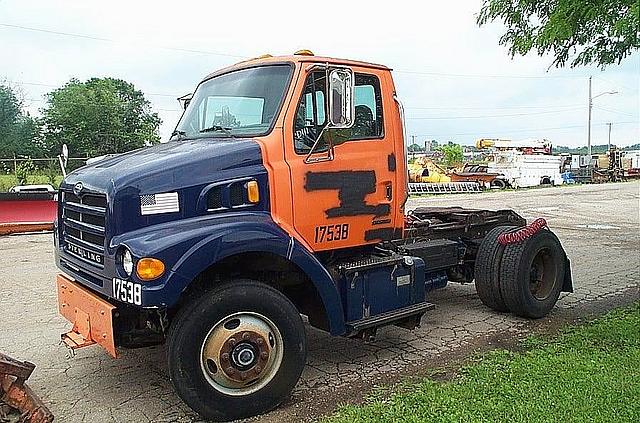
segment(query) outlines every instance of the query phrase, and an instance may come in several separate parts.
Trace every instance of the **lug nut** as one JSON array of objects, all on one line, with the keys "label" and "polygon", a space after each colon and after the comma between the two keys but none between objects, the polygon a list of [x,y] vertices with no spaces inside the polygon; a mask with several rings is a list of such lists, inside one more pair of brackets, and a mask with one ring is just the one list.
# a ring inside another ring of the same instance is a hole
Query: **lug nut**
[{"label": "lug nut", "polygon": [[224,371],[228,374],[234,374],[235,372],[233,368],[234,367],[229,367]]},{"label": "lug nut", "polygon": [[260,353],[260,357],[263,359],[267,359],[268,357],[268,353],[265,351],[264,351]]},{"label": "lug nut", "polygon": [[223,361],[228,361],[229,357],[229,354],[227,353],[223,353],[221,357]]},{"label": "lug nut", "polygon": [[246,372],[242,372],[240,376],[242,381],[246,380],[247,376]]},{"label": "lug nut", "polygon": [[262,371],[262,370],[260,366],[256,366],[254,369],[255,373],[258,374]]},{"label": "lug nut", "polygon": [[229,346],[233,347],[236,343],[236,342],[235,338],[229,338],[228,342]]},{"label": "lug nut", "polygon": [[262,345],[264,342],[263,338],[260,337],[259,336],[255,342],[259,345]]},{"label": "lug nut", "polygon": [[245,340],[249,340],[250,336],[250,333],[246,332],[244,332],[242,336],[243,339]]}]

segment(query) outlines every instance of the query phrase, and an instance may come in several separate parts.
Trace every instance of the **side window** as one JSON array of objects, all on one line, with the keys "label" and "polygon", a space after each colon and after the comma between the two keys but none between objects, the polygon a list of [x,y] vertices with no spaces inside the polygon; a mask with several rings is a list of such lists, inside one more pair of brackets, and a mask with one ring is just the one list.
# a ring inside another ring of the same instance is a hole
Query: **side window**
[{"label": "side window", "polygon": [[[325,101],[324,93],[326,89],[326,74],[323,72],[313,72],[307,78],[302,96],[299,103],[295,118],[294,129],[294,145],[296,153],[301,154],[307,154],[311,149],[317,136],[326,124]],[[326,144],[322,145],[323,140],[321,140],[316,148],[317,152],[326,149]]]},{"label": "side window", "polygon": [[355,117],[349,140],[379,138],[383,138],[383,127],[382,97],[379,79],[375,75],[355,74],[355,81],[356,81],[354,98],[355,102]]},{"label": "side window", "polygon": [[[340,144],[348,141],[383,138],[383,122],[382,97],[379,78],[377,76],[355,73],[355,112],[354,125],[348,129],[328,129],[324,131],[314,151],[319,152],[326,151],[329,137],[334,145]],[[299,103],[294,125],[294,147],[297,154],[308,154],[312,147],[316,138],[326,123],[324,91],[326,91],[326,76],[325,71],[311,73],[307,78],[306,85]]]}]

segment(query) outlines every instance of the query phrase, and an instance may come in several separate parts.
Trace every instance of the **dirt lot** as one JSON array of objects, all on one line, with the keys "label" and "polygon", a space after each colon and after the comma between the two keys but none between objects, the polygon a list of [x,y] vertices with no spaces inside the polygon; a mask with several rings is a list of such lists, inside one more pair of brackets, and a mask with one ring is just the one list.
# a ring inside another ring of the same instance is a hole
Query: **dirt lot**
[{"label": "dirt lot", "polygon": [[[441,206],[457,205],[478,208],[513,208],[527,218],[544,217],[560,237],[572,262],[575,293],[562,295],[557,308],[546,318],[535,322],[492,311],[482,305],[476,295],[474,286],[453,284],[430,297],[438,307],[423,318],[421,327],[413,332],[391,326],[380,330],[376,342],[371,342],[334,338],[313,329],[308,328],[309,354],[307,366],[293,396],[279,409],[263,417],[261,421],[296,421],[309,419],[331,411],[339,402],[360,400],[374,385],[393,382],[403,377],[419,374],[429,367],[445,365],[451,360],[466,357],[471,351],[507,342],[528,332],[591,314],[639,298],[640,274],[640,256],[639,217],[640,183],[628,183],[539,189],[525,191],[431,197],[410,200],[409,208],[426,205]],[[97,347],[84,348],[71,359],[65,348],[58,345],[60,333],[69,329],[69,324],[57,314],[51,234],[0,237],[0,350],[17,358],[34,362],[38,366],[29,383],[49,406],[59,422],[118,422],[129,421],[192,422],[198,420],[174,393],[167,375],[163,347],[123,352],[121,358],[113,360]]]}]

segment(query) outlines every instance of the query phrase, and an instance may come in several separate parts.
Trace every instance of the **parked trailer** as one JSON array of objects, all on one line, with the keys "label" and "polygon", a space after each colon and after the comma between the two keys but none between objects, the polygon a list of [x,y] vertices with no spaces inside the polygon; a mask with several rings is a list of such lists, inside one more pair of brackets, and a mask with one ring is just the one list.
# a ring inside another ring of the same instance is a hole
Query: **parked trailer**
[{"label": "parked trailer", "polygon": [[304,51],[285,57],[262,56],[207,75],[192,96],[170,142],[106,159],[69,173],[61,185],[57,224],[54,237],[57,265],[63,273],[57,277],[60,311],[74,326],[61,337],[68,347],[78,348],[97,343],[115,358],[119,349],[166,343],[169,374],[179,397],[206,419],[230,420],[262,413],[279,405],[293,389],[306,363],[307,343],[301,314],[307,316],[310,325],[338,336],[373,338],[379,327],[391,324],[411,329],[434,307],[428,294],[450,282],[475,283],[481,300],[491,308],[530,318],[541,318],[552,309],[562,291],[572,291],[569,261],[557,237],[543,223],[529,224],[515,212],[426,207],[404,213],[408,195],[403,110],[396,94],[390,69],[382,65],[323,57]]}]

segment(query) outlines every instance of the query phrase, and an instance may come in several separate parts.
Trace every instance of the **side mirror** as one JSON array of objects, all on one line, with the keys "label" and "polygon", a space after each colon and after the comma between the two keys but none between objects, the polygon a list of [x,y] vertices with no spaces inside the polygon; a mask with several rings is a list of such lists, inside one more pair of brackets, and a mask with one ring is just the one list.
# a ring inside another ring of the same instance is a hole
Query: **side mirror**
[{"label": "side mirror", "polygon": [[177,98],[183,110],[186,110],[190,102],[193,97],[193,93],[190,93],[183,96]]},{"label": "side mirror", "polygon": [[64,163],[65,167],[67,164],[69,156],[69,152],[67,144],[66,143],[62,145],[62,149],[61,153]]},{"label": "side mirror", "polygon": [[349,69],[340,69],[332,69],[329,74],[328,113],[328,127],[340,129],[343,128],[350,128],[354,122],[355,107],[354,100],[354,79],[353,72]]},{"label": "side mirror", "polygon": [[66,167],[68,162],[69,154],[68,145],[67,147],[66,143],[62,145],[61,153],[62,154],[58,155],[58,159],[63,176],[64,177],[66,177]]}]

